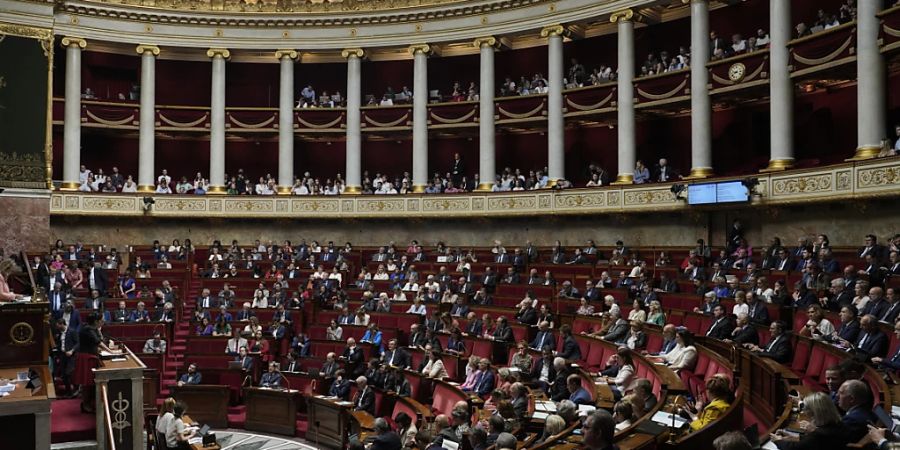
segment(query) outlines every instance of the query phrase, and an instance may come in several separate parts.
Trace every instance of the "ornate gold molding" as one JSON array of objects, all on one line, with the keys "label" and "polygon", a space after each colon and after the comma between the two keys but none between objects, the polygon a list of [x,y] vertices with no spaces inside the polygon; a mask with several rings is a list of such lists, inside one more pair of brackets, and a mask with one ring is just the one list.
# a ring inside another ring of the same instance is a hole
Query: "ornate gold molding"
[{"label": "ornate gold molding", "polygon": [[424,44],[419,44],[409,45],[408,50],[409,54],[414,56],[418,52],[422,53],[428,55],[432,52],[431,48],[429,44],[423,43]]},{"label": "ornate gold molding", "polygon": [[496,48],[499,47],[499,41],[496,37],[492,36],[487,36],[485,37],[481,37],[474,39],[473,44],[475,47],[480,49],[484,45]]},{"label": "ornate gold molding", "polygon": [[553,36],[563,36],[566,32],[565,28],[560,24],[553,25],[547,26],[541,29],[540,34],[541,38],[547,38]]},{"label": "ornate gold molding", "polygon": [[11,35],[21,37],[36,38],[42,40],[50,40],[53,36],[52,31],[48,29],[26,26],[21,25],[0,23],[0,34]]},{"label": "ornate gold molding", "polygon": [[217,56],[220,56],[225,59],[230,59],[230,50],[223,48],[211,48],[207,50],[207,55],[209,58],[213,58]]},{"label": "ornate gold molding", "polygon": [[150,44],[139,44],[136,48],[136,53],[142,55],[149,52],[154,56],[159,56],[160,52],[160,48],[158,46]]},{"label": "ornate gold molding", "polygon": [[275,55],[276,59],[280,60],[285,57],[295,60],[299,58],[299,54],[296,50],[290,49],[280,49],[275,51],[274,55]]},{"label": "ornate gold molding", "polygon": [[341,56],[346,59],[352,56],[362,59],[365,55],[365,50],[361,48],[349,48],[341,51]]},{"label": "ornate gold molding", "polygon": [[609,19],[611,23],[633,21],[635,17],[635,12],[631,9],[623,9],[625,10],[618,11],[611,14]]},{"label": "ornate gold molding", "polygon": [[61,43],[64,47],[68,47],[75,46],[79,47],[81,49],[85,49],[87,45],[86,39],[77,37],[67,36],[62,38]]}]

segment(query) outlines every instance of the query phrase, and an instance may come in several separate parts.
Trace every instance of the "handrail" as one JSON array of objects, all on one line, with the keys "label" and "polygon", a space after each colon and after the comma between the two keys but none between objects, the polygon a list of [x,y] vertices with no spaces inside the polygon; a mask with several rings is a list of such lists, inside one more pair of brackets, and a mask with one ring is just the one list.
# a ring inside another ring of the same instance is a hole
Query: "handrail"
[{"label": "handrail", "polygon": [[109,404],[108,399],[108,387],[105,383],[100,385],[101,395],[101,399],[103,403],[103,412],[107,444],[106,448],[110,450],[116,450],[116,447],[113,432],[111,417],[108,407]]}]

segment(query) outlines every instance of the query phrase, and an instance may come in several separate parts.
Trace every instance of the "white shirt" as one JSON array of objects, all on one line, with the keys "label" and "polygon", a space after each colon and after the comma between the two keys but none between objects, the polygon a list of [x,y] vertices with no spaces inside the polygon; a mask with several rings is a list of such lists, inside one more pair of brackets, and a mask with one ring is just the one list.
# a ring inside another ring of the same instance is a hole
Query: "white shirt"
[{"label": "white shirt", "polygon": [[125,193],[133,193],[137,192],[137,185],[134,183],[132,181],[130,185],[127,181],[123,186],[122,188],[122,192]]},{"label": "white shirt", "polygon": [[164,182],[164,184],[169,185],[171,182],[171,177],[167,175],[160,175],[157,180],[157,184],[161,183],[159,182]]},{"label": "white shirt", "polygon": [[426,309],[425,305],[421,304],[417,305],[411,305],[409,309],[405,312],[408,314],[415,314],[426,315]]},{"label": "white shirt", "polygon": [[749,314],[749,306],[745,303],[743,304],[736,304],[734,305],[732,310],[732,314],[737,316],[738,315],[742,313],[745,314]]},{"label": "white shirt", "polygon": [[166,185],[158,185],[155,192],[161,194],[171,194],[172,192],[170,188]]}]

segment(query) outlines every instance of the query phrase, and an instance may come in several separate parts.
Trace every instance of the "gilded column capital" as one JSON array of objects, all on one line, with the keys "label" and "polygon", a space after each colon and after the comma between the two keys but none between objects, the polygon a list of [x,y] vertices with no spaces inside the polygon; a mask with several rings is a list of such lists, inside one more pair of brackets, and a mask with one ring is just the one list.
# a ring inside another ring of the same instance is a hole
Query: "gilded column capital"
[{"label": "gilded column capital", "polygon": [[291,49],[280,49],[276,50],[274,54],[276,58],[280,60],[285,57],[295,60],[299,57],[299,53],[295,50]]},{"label": "gilded column capital", "polygon": [[67,36],[62,38],[61,44],[66,47],[76,46],[82,49],[86,48],[87,44],[86,40],[82,38],[76,37]]},{"label": "gilded column capital", "polygon": [[499,46],[499,41],[496,37],[492,36],[488,36],[482,37],[477,38],[472,42],[475,47],[480,49],[483,46],[489,46],[495,48]]},{"label": "gilded column capital", "polygon": [[359,58],[363,58],[365,55],[365,50],[361,48],[348,48],[341,51],[341,56],[346,59],[352,56]]},{"label": "gilded column capital", "polygon": [[625,9],[620,11],[615,12],[610,15],[610,22],[612,23],[632,21],[635,19],[635,12],[631,9]]},{"label": "gilded column capital", "polygon": [[160,48],[158,46],[150,44],[139,44],[136,48],[136,52],[141,55],[149,52],[155,56],[159,56],[160,52]]},{"label": "gilded column capital", "polygon": [[408,46],[408,52],[414,56],[418,51],[426,55],[431,54],[431,48],[429,44],[422,43],[424,44],[416,44]]},{"label": "gilded column capital", "polygon": [[230,59],[230,50],[223,48],[209,48],[206,53],[209,58],[213,58],[220,55],[223,59]]},{"label": "gilded column capital", "polygon": [[547,26],[541,29],[540,33],[540,37],[545,38],[553,36],[563,36],[565,33],[565,28],[560,24],[553,25]]}]

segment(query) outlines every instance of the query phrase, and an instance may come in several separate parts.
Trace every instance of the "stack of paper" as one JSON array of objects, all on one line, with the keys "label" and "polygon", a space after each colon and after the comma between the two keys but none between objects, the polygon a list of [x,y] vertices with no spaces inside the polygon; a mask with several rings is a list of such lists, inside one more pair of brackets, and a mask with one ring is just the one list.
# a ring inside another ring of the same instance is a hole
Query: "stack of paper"
[{"label": "stack of paper", "polygon": [[661,425],[668,427],[672,426],[674,420],[675,428],[680,428],[688,424],[688,420],[676,415],[674,417],[672,414],[661,411],[655,413],[651,420]]}]

